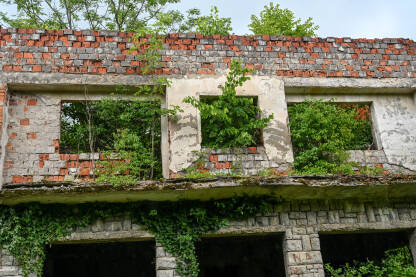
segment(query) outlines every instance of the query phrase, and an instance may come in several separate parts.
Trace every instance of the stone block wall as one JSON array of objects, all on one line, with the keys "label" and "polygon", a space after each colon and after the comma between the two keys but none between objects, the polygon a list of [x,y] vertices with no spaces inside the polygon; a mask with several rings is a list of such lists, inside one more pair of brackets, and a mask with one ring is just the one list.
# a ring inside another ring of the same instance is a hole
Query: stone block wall
[{"label": "stone block wall", "polygon": [[[322,257],[319,238],[320,233],[379,232],[386,231],[409,230],[409,245],[414,255],[416,255],[415,233],[416,223],[416,202],[394,201],[361,202],[334,200],[305,200],[284,202],[276,206],[270,214],[261,215],[241,221],[230,222],[229,226],[222,228],[215,234],[208,234],[219,236],[231,235],[236,236],[240,235],[280,233],[284,234],[283,245],[283,256],[285,263],[287,277],[324,277]],[[134,240],[153,239],[152,235],[144,231],[137,225],[133,224],[128,217],[122,217],[103,220],[99,220],[94,224],[86,228],[77,230],[66,240],[70,242],[87,242],[104,240],[108,241],[125,239]],[[164,250],[162,246],[156,243],[156,271],[158,277],[172,277],[177,276],[175,258]],[[6,276],[11,277],[20,276],[20,271],[13,258],[3,250],[0,255],[0,276]]]}]

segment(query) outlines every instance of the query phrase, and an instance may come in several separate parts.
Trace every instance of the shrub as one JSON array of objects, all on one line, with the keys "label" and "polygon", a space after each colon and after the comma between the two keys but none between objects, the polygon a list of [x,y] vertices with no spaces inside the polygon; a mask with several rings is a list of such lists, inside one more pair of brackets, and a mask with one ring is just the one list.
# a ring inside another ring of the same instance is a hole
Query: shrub
[{"label": "shrub", "polygon": [[374,261],[358,262],[354,261],[353,266],[346,262],[345,266],[338,268],[333,268],[330,264],[326,264],[325,268],[331,277],[362,277],[366,276],[371,277],[397,276],[404,277],[412,277],[416,276],[416,267],[413,266],[412,256],[408,247],[404,247],[396,249],[385,251],[385,255],[380,264],[378,264]]},{"label": "shrub", "polygon": [[333,101],[325,102],[321,100],[308,100],[304,102],[288,106],[290,122],[289,123],[295,158],[294,166],[297,173],[306,174],[325,174],[344,173],[348,174],[352,173],[353,165],[346,162],[348,155],[345,150],[367,148],[372,141],[370,120],[360,120],[357,108],[344,108],[339,105],[336,105]]}]

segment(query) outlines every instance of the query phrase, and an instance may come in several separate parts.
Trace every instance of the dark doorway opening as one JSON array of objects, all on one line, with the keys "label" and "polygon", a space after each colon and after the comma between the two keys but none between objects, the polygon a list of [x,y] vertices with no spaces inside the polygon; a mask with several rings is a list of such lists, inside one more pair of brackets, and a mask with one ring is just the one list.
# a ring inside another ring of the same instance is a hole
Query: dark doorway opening
[{"label": "dark doorway opening", "polygon": [[98,243],[54,245],[47,249],[45,266],[44,267],[44,277],[85,277],[98,276],[103,277],[126,276],[143,277],[156,276],[154,260],[155,258],[155,241],[147,241],[143,242]]},{"label": "dark doorway opening", "polygon": [[384,255],[384,252],[388,250],[403,247],[409,245],[409,233],[406,231],[401,231],[397,232],[370,233],[344,234],[320,234],[320,242],[322,255],[324,263],[329,263],[334,267],[340,267],[347,263],[352,264],[354,260],[364,262],[370,260],[377,262],[381,261]]},{"label": "dark doorway opening", "polygon": [[282,244],[282,235],[269,235],[265,236],[248,236],[212,238],[204,238],[197,246],[197,253],[200,264],[200,277],[220,277],[224,276],[231,277],[250,277],[254,276],[259,277],[274,276],[276,277],[285,276],[284,262]]}]

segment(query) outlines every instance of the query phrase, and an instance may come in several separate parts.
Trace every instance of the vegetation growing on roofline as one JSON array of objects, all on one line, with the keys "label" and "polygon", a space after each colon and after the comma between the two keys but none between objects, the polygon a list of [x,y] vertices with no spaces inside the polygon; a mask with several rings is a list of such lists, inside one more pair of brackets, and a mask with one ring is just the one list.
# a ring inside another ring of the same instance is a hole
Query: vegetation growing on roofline
[{"label": "vegetation growing on roofline", "polygon": [[316,36],[315,31],[319,30],[319,26],[314,24],[310,16],[306,21],[302,23],[300,19],[296,19],[294,14],[291,10],[287,9],[281,9],[279,4],[274,5],[271,1],[269,6],[265,5],[258,18],[255,14],[251,16],[251,23],[249,24],[249,28],[254,34],[259,35],[273,35],[280,36],[278,35],[293,36]]}]

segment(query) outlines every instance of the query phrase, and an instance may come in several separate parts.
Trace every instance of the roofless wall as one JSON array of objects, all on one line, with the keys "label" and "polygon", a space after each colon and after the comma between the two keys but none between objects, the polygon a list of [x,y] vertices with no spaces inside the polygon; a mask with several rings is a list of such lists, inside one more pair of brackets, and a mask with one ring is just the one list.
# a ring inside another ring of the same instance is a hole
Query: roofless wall
[{"label": "roofless wall", "polygon": [[[30,202],[75,204],[81,202],[174,201],[189,199],[202,201],[227,198],[237,195],[272,195],[281,200],[271,213],[232,223],[211,236],[228,236],[278,234],[268,239],[277,245],[285,264],[284,275],[292,277],[324,276],[325,255],[337,250],[331,249],[322,255],[320,235],[331,241],[334,233],[403,231],[393,236],[402,236],[393,242],[406,241],[416,257],[416,207],[415,203],[416,135],[416,42],[404,39],[370,39],[251,36],[216,36],[206,37],[196,34],[170,34],[165,37],[162,53],[162,66],[156,72],[172,81],[160,101],[163,106],[179,105],[183,110],[176,119],[161,118],[161,158],[164,178],[172,180],[147,181],[128,188],[82,182],[93,175],[92,161],[100,160],[99,153],[66,154],[60,148],[62,103],[98,100],[114,91],[118,84],[131,88],[149,83],[150,77],[141,73],[142,62],[135,51],[131,51],[133,34],[109,31],[39,30],[9,28],[0,30],[0,91],[2,134],[0,165],[3,169],[0,204],[11,205]],[[203,169],[218,173],[228,173],[242,156],[241,165],[244,175],[257,175],[261,169],[272,168],[281,175],[286,175],[292,166],[294,158],[290,133],[288,107],[309,98],[332,100],[337,103],[366,105],[371,120],[373,141],[371,149],[352,149],[350,159],[362,165],[382,168],[390,176],[290,176],[271,178],[213,178],[206,180],[175,179],[199,159],[195,152],[204,151]],[[200,98],[219,96],[232,58],[240,59],[246,67],[256,69],[254,76],[236,91],[239,96],[252,97],[265,114],[274,114],[274,118],[262,132],[262,144],[235,152],[231,149],[206,149],[201,146],[201,120],[199,111],[182,100],[188,96]],[[124,216],[119,218],[105,218],[86,228],[76,231],[62,242],[86,242],[132,240],[152,240],[153,236]],[[155,242],[156,276],[176,276],[176,259]],[[0,255],[0,276],[21,276],[21,270],[14,259],[5,250]],[[214,258],[206,256],[204,263],[219,263]],[[341,240],[348,246],[349,235],[345,235]],[[364,240],[358,235],[352,241]],[[223,263],[234,261],[232,256]]]}]

